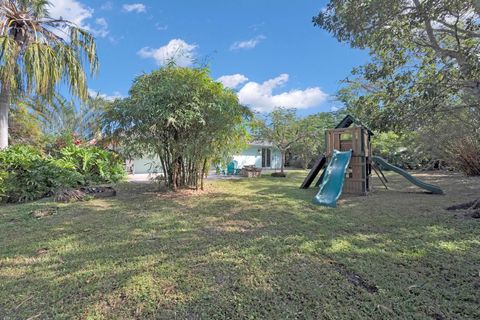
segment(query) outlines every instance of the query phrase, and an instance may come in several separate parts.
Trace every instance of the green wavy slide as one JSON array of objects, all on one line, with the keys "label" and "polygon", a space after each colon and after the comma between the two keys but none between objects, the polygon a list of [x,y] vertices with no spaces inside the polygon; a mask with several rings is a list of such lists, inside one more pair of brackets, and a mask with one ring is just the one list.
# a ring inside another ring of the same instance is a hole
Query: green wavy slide
[{"label": "green wavy slide", "polygon": [[352,151],[348,151],[342,152],[334,150],[332,157],[323,175],[323,179],[318,194],[314,197],[313,202],[316,204],[331,207],[336,207],[336,203],[342,192],[345,177],[345,173],[349,165],[351,159]]},{"label": "green wavy slide", "polygon": [[443,190],[437,186],[426,183],[414,177],[404,170],[389,163],[384,159],[380,157],[376,156],[372,156],[372,161],[373,161],[380,165],[384,168],[391,170],[401,175],[413,184],[434,194],[444,194]]}]

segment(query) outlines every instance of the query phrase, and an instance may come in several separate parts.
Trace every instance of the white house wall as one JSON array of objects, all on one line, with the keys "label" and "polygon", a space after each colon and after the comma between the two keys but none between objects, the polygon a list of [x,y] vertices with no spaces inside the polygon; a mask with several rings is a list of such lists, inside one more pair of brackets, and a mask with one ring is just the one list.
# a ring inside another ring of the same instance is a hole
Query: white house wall
[{"label": "white house wall", "polygon": [[[252,145],[247,148],[240,153],[242,154],[233,156],[233,160],[237,161],[238,168],[242,168],[247,165],[253,165],[259,168],[262,166],[262,154],[261,150],[266,147]],[[143,174],[158,173],[162,171],[158,157],[149,156],[151,157],[137,158],[132,160],[133,164],[133,174]],[[273,147],[268,147],[271,151],[271,169],[280,169],[281,165],[281,153],[277,148]],[[154,162],[158,166],[156,167],[150,165]]]},{"label": "white house wall", "polygon": [[[144,158],[138,158],[133,160],[133,173],[136,174],[144,174],[157,173],[162,171],[160,164],[160,161],[158,157],[146,157]],[[151,164],[153,163],[154,165]]]},{"label": "white house wall", "polygon": [[[248,148],[241,152],[241,154],[233,156],[233,160],[237,162],[239,168],[242,168],[247,165],[253,165],[260,168],[262,165],[262,146],[249,146]],[[271,152],[271,168],[275,169],[279,169],[281,166],[281,154],[279,150],[270,146]]]}]

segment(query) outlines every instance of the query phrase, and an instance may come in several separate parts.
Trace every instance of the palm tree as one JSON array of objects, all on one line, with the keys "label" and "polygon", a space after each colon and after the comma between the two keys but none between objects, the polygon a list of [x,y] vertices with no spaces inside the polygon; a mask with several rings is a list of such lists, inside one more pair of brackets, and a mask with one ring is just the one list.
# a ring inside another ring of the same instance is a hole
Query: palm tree
[{"label": "palm tree", "polygon": [[48,99],[53,96],[57,84],[63,79],[68,85],[71,93],[83,100],[88,98],[84,61],[88,61],[91,75],[97,72],[98,64],[95,41],[92,35],[68,21],[61,18],[55,20],[49,16],[48,9],[50,3],[45,0],[0,0],[0,123],[0,149],[8,147],[8,114],[11,103],[20,97],[32,94],[40,95]]},{"label": "palm tree", "polygon": [[81,102],[77,105],[73,100],[68,100],[56,92],[51,99],[46,99],[40,96],[33,97],[25,100],[23,105],[29,109],[31,114],[35,116],[43,132],[48,135],[53,135],[72,134],[87,140],[103,138],[102,131],[103,122],[102,121],[102,116],[106,108],[111,102],[104,99],[100,96],[89,96],[87,100]]}]

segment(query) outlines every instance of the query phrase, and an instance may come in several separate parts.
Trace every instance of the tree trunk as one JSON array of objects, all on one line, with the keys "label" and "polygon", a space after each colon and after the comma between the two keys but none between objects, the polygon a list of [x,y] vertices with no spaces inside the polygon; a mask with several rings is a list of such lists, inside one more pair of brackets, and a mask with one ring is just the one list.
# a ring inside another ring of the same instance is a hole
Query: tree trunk
[{"label": "tree trunk", "polygon": [[177,171],[178,171],[177,167],[177,163],[174,163],[172,171],[172,183],[170,187],[171,187],[173,191],[177,191]]},{"label": "tree trunk", "polygon": [[6,88],[2,87],[0,94],[0,150],[4,149],[8,147],[8,115],[10,104],[10,91]]},{"label": "tree trunk", "polygon": [[207,160],[205,157],[203,164],[201,174],[201,184],[200,188],[203,192],[204,188],[204,181],[205,173],[207,165]]},{"label": "tree trunk", "polygon": [[281,150],[281,173],[284,173],[284,168],[285,156],[286,152],[283,150]]},{"label": "tree trunk", "polygon": [[303,162],[302,166],[304,170],[307,170],[308,168],[309,161],[307,160],[309,160],[306,156],[303,160]]}]

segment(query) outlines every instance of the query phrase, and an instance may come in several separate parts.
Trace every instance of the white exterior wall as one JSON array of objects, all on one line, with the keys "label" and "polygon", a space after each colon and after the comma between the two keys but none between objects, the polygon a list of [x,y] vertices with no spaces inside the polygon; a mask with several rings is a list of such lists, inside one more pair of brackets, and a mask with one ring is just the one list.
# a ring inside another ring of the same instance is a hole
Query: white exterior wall
[{"label": "white exterior wall", "polygon": [[[233,160],[237,161],[238,165],[238,168],[242,168],[246,165],[253,165],[259,168],[262,166],[262,154],[261,150],[266,147],[252,145],[247,148],[240,153],[242,154],[233,156]],[[281,166],[281,153],[277,148],[273,147],[267,147],[271,149],[271,167],[269,168],[275,169],[279,169]]]},{"label": "white exterior wall", "polygon": [[[259,168],[262,166],[262,148],[267,148],[271,149],[271,169],[280,169],[281,165],[281,153],[277,148],[273,147],[269,147],[258,145],[251,145],[248,147],[238,155],[233,155],[233,160],[237,161],[238,168],[242,168],[246,165],[253,165]],[[158,157],[149,156],[149,157],[140,158],[136,158],[132,160],[133,164],[133,174],[143,174],[158,173],[162,171]],[[153,161],[157,166],[150,169],[150,166]]]},{"label": "white exterior wall", "polygon": [[[149,157],[139,158],[133,159],[133,174],[144,174],[157,173],[162,172],[160,161],[158,157],[153,157]],[[154,163],[151,168],[150,168],[152,163]]]}]

